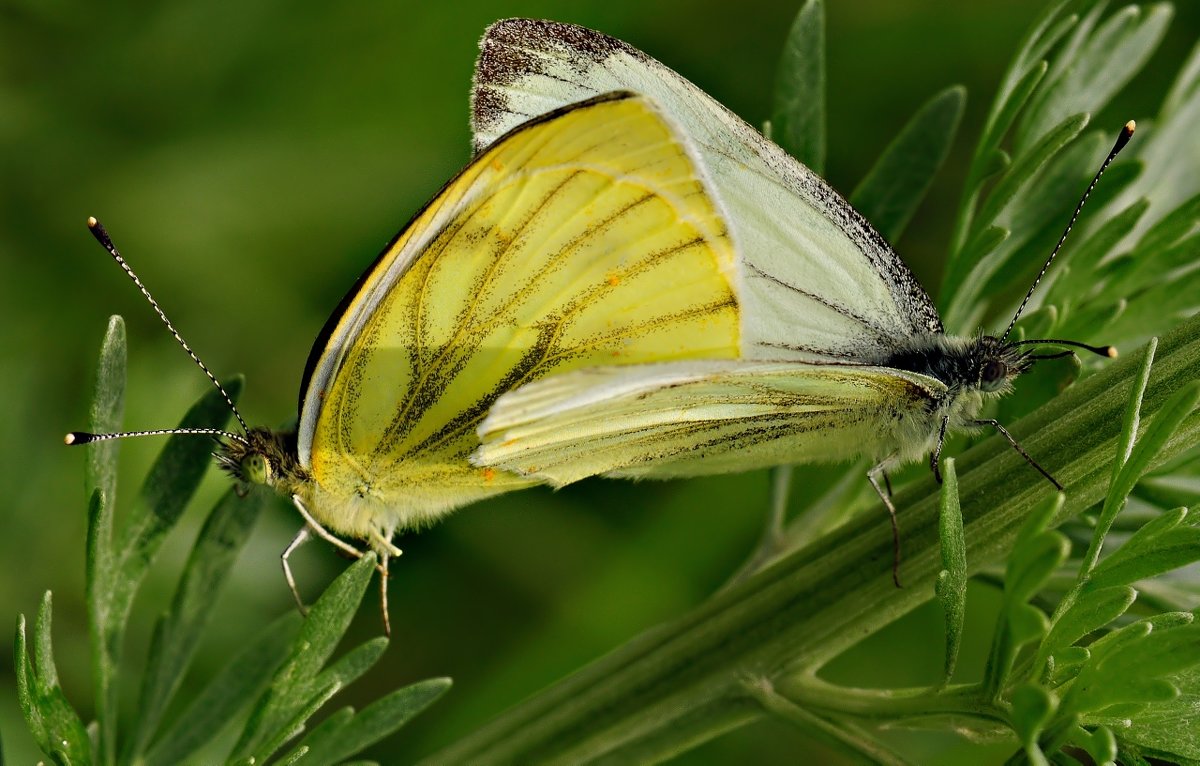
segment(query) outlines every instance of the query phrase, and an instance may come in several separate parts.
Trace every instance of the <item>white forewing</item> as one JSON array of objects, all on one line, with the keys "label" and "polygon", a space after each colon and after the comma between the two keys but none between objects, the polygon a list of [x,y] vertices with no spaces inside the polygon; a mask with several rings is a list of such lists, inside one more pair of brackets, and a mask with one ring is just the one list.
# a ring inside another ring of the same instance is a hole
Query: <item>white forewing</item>
[{"label": "white forewing", "polygon": [[931,424],[946,397],[946,387],[934,378],[892,369],[851,365],[820,365],[736,360],[650,364],[626,368],[591,368],[549,377],[501,396],[477,431],[483,444],[472,456],[472,463],[512,471],[562,485],[593,475],[670,477],[731,472],[795,462],[831,462],[867,453],[877,460],[907,459],[925,449],[934,433]]},{"label": "white forewing", "polygon": [[627,89],[653,97],[697,145],[705,168],[727,213],[739,254],[738,294],[742,299],[742,354],[747,359],[839,360],[882,364],[899,339],[943,329],[933,303],[886,241],[823,180],[687,80],[647,55],[618,40],[584,28],[554,22],[514,19],[495,23],[482,38],[472,97],[472,121],[477,151],[519,123],[546,111],[611,90]]}]

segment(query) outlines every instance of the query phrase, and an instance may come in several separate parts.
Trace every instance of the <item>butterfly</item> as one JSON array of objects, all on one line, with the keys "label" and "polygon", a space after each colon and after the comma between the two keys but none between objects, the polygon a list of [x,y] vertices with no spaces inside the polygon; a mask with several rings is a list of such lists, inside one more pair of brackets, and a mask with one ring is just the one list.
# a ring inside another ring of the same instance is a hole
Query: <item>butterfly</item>
[{"label": "butterfly", "polygon": [[[689,144],[652,101],[623,91],[583,99],[515,126],[493,140],[410,221],[349,291],[315,340],[301,383],[298,429],[293,433],[248,426],[225,395],[244,431],[190,430],[219,437],[218,462],[240,484],[266,484],[290,499],[307,523],[284,552],[284,574],[300,602],[286,557],[313,534],[356,556],[362,553],[345,540],[363,541],[378,553],[385,582],[389,558],[401,554],[391,541],[396,531],[424,526],[467,503],[539,482],[536,477],[469,463],[468,457],[478,444],[475,431],[493,402],[509,389],[573,369],[691,359],[734,359],[740,343],[733,249],[722,214],[709,195]],[[169,329],[219,389],[221,385],[185,343],[117,251],[102,225],[91,219],[92,232],[134,280]],[[68,444],[178,430],[124,434],[70,434]]]},{"label": "butterfly", "polygon": [[[725,210],[736,248],[741,348],[734,360],[661,361],[638,366],[583,369],[521,386],[499,398],[478,430],[482,444],[471,462],[562,485],[593,475],[666,478],[739,471],[790,463],[839,461],[866,455],[874,462],[867,476],[892,517],[897,586],[898,536],[886,471],[928,455],[934,476],[946,434],[988,426],[998,430],[1027,461],[1061,489],[996,420],[979,417],[985,401],[1011,392],[1013,381],[1039,360],[1068,354],[1034,354],[1037,344],[1075,346],[1113,357],[1116,350],[1067,341],[1009,340],[1013,327],[1032,294],[1032,287],[1003,334],[960,337],[947,334],[931,299],[886,240],[820,177],[680,75],[629,44],[588,29],[550,21],[510,19],[492,25],[482,39],[471,101],[475,146],[480,151],[513,125],[548,110],[611,89],[627,89],[648,96],[685,129]],[[1130,122],[1104,167],[1133,132]]]}]

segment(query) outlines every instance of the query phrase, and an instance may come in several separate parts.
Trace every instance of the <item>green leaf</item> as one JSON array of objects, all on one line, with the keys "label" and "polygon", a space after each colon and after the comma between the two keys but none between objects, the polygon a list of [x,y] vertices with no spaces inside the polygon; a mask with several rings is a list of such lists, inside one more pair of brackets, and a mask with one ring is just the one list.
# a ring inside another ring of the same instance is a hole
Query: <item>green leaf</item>
[{"label": "green leaf", "polygon": [[313,681],[349,626],[374,572],[376,556],[368,551],[338,577],[311,608],[299,634],[293,643],[285,662],[276,673],[269,689],[260,697],[234,749],[234,759],[256,757],[259,763],[298,732],[296,726],[302,726],[304,718],[296,718],[301,713],[312,709],[317,700],[323,701],[341,687],[337,680],[314,690]]},{"label": "green leaf", "polygon": [[892,141],[850,197],[851,204],[890,242],[896,242],[916,211],[948,154],[960,122],[967,93],[960,85],[943,90],[924,105]]},{"label": "green leaf", "polygon": [[1166,677],[1200,663],[1200,624],[1172,624],[1178,618],[1173,615],[1162,621],[1152,619],[1134,623],[1099,640],[1092,644],[1092,659],[1079,673],[1064,700],[1064,707],[1073,711],[1088,712],[1103,711],[1117,705],[1143,704],[1173,700],[1179,691]]},{"label": "green leaf", "polygon": [[1122,738],[1137,743],[1150,751],[1148,755],[1177,762],[1187,759],[1193,762],[1200,761],[1200,729],[1196,725],[1196,711],[1200,706],[1200,666],[1193,666],[1171,677],[1182,693],[1171,701],[1149,705],[1143,712],[1133,719],[1129,728],[1122,733]]},{"label": "green leaf", "polygon": [[1069,646],[1056,651],[1050,658],[1049,667],[1050,671],[1047,682],[1052,688],[1059,686],[1075,676],[1083,665],[1090,660],[1091,654],[1085,647]]},{"label": "green leaf", "polygon": [[1014,689],[1011,700],[1011,724],[1021,743],[1028,753],[1037,748],[1037,742],[1043,729],[1053,716],[1058,707],[1058,699],[1052,692],[1040,686],[1032,684],[1024,684]]},{"label": "green leaf", "polygon": [[[90,513],[88,582],[93,670],[102,761],[109,764],[115,760],[117,690],[113,680],[120,664],[125,630],[134,596],[150,562],[166,534],[182,512],[210,462],[211,440],[190,435],[173,435],[162,450],[142,487],[136,504],[120,536],[120,541],[110,553],[103,553],[109,546],[105,537],[111,534],[111,509],[102,499]],[[230,411],[220,393],[214,390],[203,397],[192,407],[179,424],[179,428],[221,428],[230,416]],[[240,379],[226,388],[235,400],[241,388]],[[99,565],[100,558],[109,559],[107,564]]]},{"label": "green leaf", "polygon": [[1131,455],[1141,423],[1141,408],[1158,344],[1158,338],[1152,338],[1146,345],[1139,374],[1135,379],[1123,418],[1121,434],[1119,439],[1117,456],[1113,463],[1112,482],[1116,483],[1120,477],[1121,471],[1127,463]]},{"label": "green leaf", "polygon": [[1188,514],[1185,508],[1165,513],[1157,519],[1145,525],[1118,549],[1100,562],[1089,578],[1089,584],[1098,587],[1109,585],[1134,582],[1159,575],[1187,565],[1200,559],[1200,529],[1190,525],[1182,524]]},{"label": "green leaf", "polygon": [[[1043,166],[1082,132],[1089,119],[1087,114],[1078,114],[1067,118],[1025,153],[1016,157],[1012,166],[997,182],[980,208],[974,224],[978,227],[986,227],[997,223],[997,217]],[[946,305],[946,326],[952,328],[961,327],[969,310],[978,303],[987,286],[1010,258],[999,258],[995,251],[984,260],[975,251],[976,246],[973,240],[963,250],[962,259],[972,265],[970,271],[956,288],[953,296],[943,295],[943,302],[950,301]],[[1064,198],[1058,191],[1059,183],[1042,183],[1036,190],[1038,195],[1052,195],[1057,198]],[[1032,206],[1026,201],[1024,208],[1040,218],[1046,212],[1039,206]],[[1022,224],[1023,241],[1032,233],[1028,225]],[[1015,231],[1015,226],[1000,224]],[[1007,252],[1012,255],[1012,247]]]},{"label": "green leaf", "polygon": [[34,628],[34,656],[31,662],[27,646],[24,614],[18,617],[14,647],[14,663],[18,701],[29,729],[40,749],[59,764],[86,766],[94,762],[91,741],[81,720],[66,698],[59,684],[51,643],[52,601],[50,592],[45,593]]},{"label": "green leaf", "polygon": [[317,689],[326,687],[336,683],[343,688],[359,678],[376,663],[387,649],[389,642],[386,637],[376,637],[365,642],[344,655],[331,665],[320,672],[311,682],[312,687]]},{"label": "green leaf", "polygon": [[1137,592],[1128,586],[1105,587],[1093,587],[1089,584],[1071,606],[1053,624],[1043,643],[1042,654],[1057,653],[1070,646],[1083,637],[1105,626],[1123,614],[1137,597]]},{"label": "green leaf", "polygon": [[1070,551],[1070,544],[1066,537],[1056,531],[1043,532],[1014,548],[1007,567],[1005,579],[1005,598],[1017,604],[1026,602],[1041,589],[1051,575],[1065,560]]},{"label": "green leaf", "polygon": [[[125,326],[121,317],[115,314],[110,319],[103,339],[97,364],[96,379],[89,420],[89,429],[94,433],[111,433],[120,431],[123,419],[127,356]],[[102,493],[102,502],[111,504],[115,498],[117,474],[117,459],[119,452],[119,439],[89,443],[85,448],[88,455],[85,470],[85,486],[88,498],[98,491]],[[111,538],[111,526],[105,530],[109,536],[99,538],[110,544]],[[100,553],[110,554],[106,546]],[[111,514],[106,520],[111,525]]]},{"label": "green leaf", "polygon": [[422,681],[397,690],[369,705],[356,715],[350,710],[339,711],[337,723],[326,726],[334,715],[303,740],[302,745],[309,747],[308,755],[300,761],[304,766],[339,763],[394,733],[415,716],[430,706],[450,688],[452,682],[447,677]]},{"label": "green leaf", "polygon": [[1103,545],[1104,538],[1117,514],[1124,506],[1127,498],[1137,481],[1144,475],[1159,452],[1173,436],[1176,430],[1192,412],[1200,400],[1200,380],[1193,381],[1177,390],[1156,414],[1152,422],[1135,445],[1129,457],[1110,486],[1097,526],[1096,532],[1082,571],[1086,572],[1092,569]]},{"label": "green leaf", "polygon": [[[113,676],[115,669],[105,652],[110,616],[110,599],[114,588],[113,529],[119,439],[86,444],[88,455],[85,471],[85,485],[89,500],[85,586],[93,673],[93,688],[101,748],[100,763],[112,763],[115,758],[115,741],[117,722],[117,704]],[[123,418],[127,355],[125,326],[121,317],[114,315],[110,319],[102,344],[97,365],[96,382],[89,421],[89,429],[95,433],[112,433],[120,431]]]},{"label": "green leaf", "polygon": [[939,531],[941,546],[942,569],[937,576],[935,590],[942,607],[945,624],[945,645],[943,683],[948,683],[953,674],[957,660],[965,617],[966,586],[967,580],[966,547],[958,495],[957,478],[954,459],[949,458],[942,462],[943,483],[941,491],[941,511],[939,515]]},{"label": "green leaf", "polygon": [[1066,301],[1077,302],[1094,286],[1096,271],[1102,259],[1114,249],[1116,245],[1128,236],[1148,209],[1150,203],[1145,197],[1141,197],[1099,225],[1083,242],[1072,248],[1068,247],[1060,257],[1063,261],[1057,265],[1057,275],[1047,289],[1045,301],[1049,303],[1058,303]]},{"label": "green leaf", "polygon": [[819,175],[823,173],[826,149],[825,106],[825,17],[823,0],[806,0],[795,18],[780,58],[777,72],[772,123],[773,139],[794,157]]},{"label": "green leaf", "polygon": [[[114,595],[114,605],[120,605],[124,598],[130,598],[158,550],[166,534],[175,524],[190,500],[211,462],[212,441],[189,434],[179,434],[170,438],[157,458],[142,486],[118,545],[116,586],[121,592]],[[220,391],[214,389],[206,393],[188,412],[177,427],[183,429],[224,427],[232,413]],[[235,403],[243,386],[242,378],[235,378],[224,387]]]},{"label": "green leaf", "polygon": [[148,658],[134,735],[130,740],[128,761],[136,761],[146,750],[193,656],[197,644],[210,619],[212,610],[230,571],[248,537],[268,495],[264,489],[255,489],[242,498],[234,488],[230,488],[210,513],[194,544],[177,589],[171,609],[157,624]]},{"label": "green leaf", "polygon": [[258,695],[266,689],[269,680],[286,657],[286,652],[299,633],[301,622],[299,612],[289,611],[270,624],[222,669],[208,681],[207,685],[157,738],[145,758],[145,766],[172,766],[186,761],[197,750],[206,744]]},{"label": "green leaf", "polygon": [[1146,231],[1138,241],[1134,251],[1139,255],[1147,257],[1166,249],[1179,242],[1194,231],[1200,222],[1200,194],[1197,194],[1164,216]]},{"label": "green leaf", "polygon": [[1099,726],[1092,733],[1079,726],[1073,728],[1068,737],[1068,741],[1089,754],[1094,762],[1098,764],[1110,764],[1116,760],[1118,752],[1116,739],[1111,730],[1106,726]]},{"label": "green leaf", "polygon": [[[1017,145],[1021,146],[1041,136],[1068,115],[1082,111],[1096,113],[1140,70],[1160,42],[1172,15],[1172,8],[1164,3],[1145,10],[1135,5],[1127,6],[1116,12],[1093,32],[1088,27],[1089,19],[1079,25],[1081,37],[1075,45],[1066,47],[1057,59],[1049,81],[1039,92],[1027,111],[1027,116],[1018,132]],[[1103,4],[1097,6],[1090,20],[1094,22],[1103,10]]]}]

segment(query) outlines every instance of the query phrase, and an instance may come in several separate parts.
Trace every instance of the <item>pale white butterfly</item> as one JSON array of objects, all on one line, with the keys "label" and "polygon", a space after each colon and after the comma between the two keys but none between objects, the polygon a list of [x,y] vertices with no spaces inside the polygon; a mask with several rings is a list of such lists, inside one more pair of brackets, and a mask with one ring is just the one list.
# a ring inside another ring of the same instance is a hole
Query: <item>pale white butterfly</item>
[{"label": "pale white butterfly", "polygon": [[[550,377],[518,388],[499,398],[478,430],[482,443],[471,461],[563,485],[588,476],[667,477],[731,472],[788,463],[843,460],[865,454],[876,462],[867,475],[895,521],[895,508],[880,483],[889,468],[929,455],[934,474],[946,433],[986,425],[1000,431],[1026,460],[1062,489],[995,420],[978,418],[985,400],[1010,392],[1012,381],[1039,359],[1065,354],[1034,355],[1028,347],[1040,343],[1074,346],[1114,357],[1115,349],[1066,341],[1008,340],[1013,327],[1033,292],[1032,287],[1002,335],[947,336],[933,302],[885,239],[820,177],[684,78],[641,51],[596,31],[556,22],[514,19],[493,24],[482,39],[471,102],[476,151],[522,122],[550,110],[617,88],[648,95],[681,126],[695,145],[727,217],[737,252],[736,290],[741,332],[738,360],[690,361],[586,369]],[[1123,131],[1100,173],[1133,132],[1132,121]]]}]

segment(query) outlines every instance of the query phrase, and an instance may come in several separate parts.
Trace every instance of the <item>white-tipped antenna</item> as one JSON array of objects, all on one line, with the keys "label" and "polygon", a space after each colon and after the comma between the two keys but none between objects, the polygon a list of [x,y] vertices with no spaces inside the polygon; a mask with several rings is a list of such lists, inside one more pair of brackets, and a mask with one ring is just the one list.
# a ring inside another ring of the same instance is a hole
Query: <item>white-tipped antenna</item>
[{"label": "white-tipped antenna", "polygon": [[[184,340],[140,279],[120,254],[103,225],[95,217],[88,217],[87,224],[91,233],[130,278],[177,342],[205,374],[220,393],[244,432],[248,432],[249,428],[229,395],[209,369]],[[217,429],[203,428],[180,428],[101,434],[74,432],[67,434],[64,441],[69,445],[83,444],[120,438],[157,435],[186,434],[221,436],[246,444],[247,440],[242,435]]]},{"label": "white-tipped antenna", "polygon": [[164,435],[208,435],[225,437],[240,442],[249,446],[248,440],[238,434],[213,428],[178,428],[176,429],[162,429],[98,434],[87,432],[70,432],[64,438],[64,444],[71,446],[123,438]]},{"label": "white-tipped antenna", "polygon": [[1136,127],[1135,120],[1130,120],[1123,127],[1113,147],[1083,194],[1072,215],[1069,222],[1047,260],[1022,301],[1001,338],[1002,342],[1006,340],[1033,294],[1055,258],[1059,252],[1072,229],[1084,205],[1097,184],[1101,176],[1117,155],[1125,146],[1133,134]]}]

